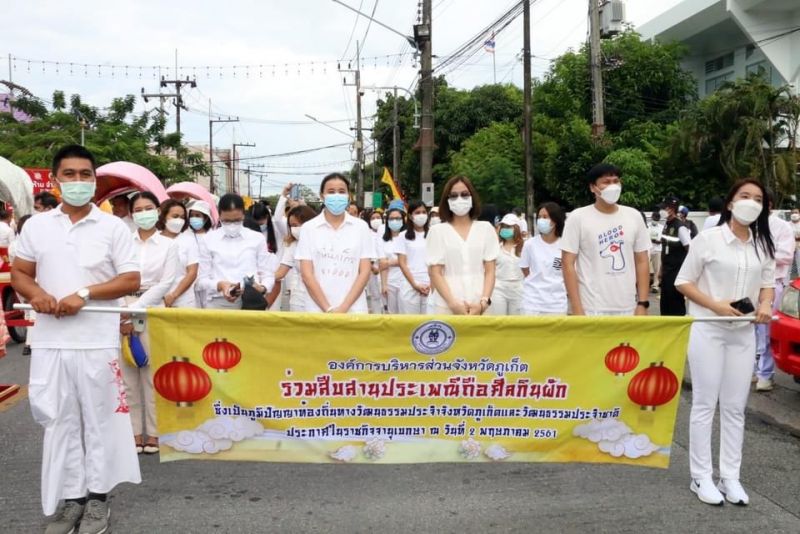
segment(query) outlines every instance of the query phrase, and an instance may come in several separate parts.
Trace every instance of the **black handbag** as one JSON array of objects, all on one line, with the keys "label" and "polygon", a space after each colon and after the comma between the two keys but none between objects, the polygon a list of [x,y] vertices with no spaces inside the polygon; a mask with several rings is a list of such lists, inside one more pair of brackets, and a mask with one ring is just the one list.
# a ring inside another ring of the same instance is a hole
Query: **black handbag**
[{"label": "black handbag", "polygon": [[242,310],[258,310],[263,311],[267,309],[268,305],[265,295],[257,290],[253,287],[254,277],[246,277],[244,280],[244,287],[241,298],[242,306]]}]

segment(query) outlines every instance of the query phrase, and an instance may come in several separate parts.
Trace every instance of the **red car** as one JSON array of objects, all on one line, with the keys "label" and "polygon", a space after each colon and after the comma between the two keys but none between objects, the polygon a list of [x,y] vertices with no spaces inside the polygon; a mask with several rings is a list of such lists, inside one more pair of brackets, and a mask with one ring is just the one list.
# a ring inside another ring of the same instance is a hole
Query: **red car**
[{"label": "red car", "polygon": [[800,383],[800,278],[796,278],[785,290],[780,307],[776,313],[778,320],[773,322],[770,330],[771,344],[777,368],[793,376],[795,381]]}]

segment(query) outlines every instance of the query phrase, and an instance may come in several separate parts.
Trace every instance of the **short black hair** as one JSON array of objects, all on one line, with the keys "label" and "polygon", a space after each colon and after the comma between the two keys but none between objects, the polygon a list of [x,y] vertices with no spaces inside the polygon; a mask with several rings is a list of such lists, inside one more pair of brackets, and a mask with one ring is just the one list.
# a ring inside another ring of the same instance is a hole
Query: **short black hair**
[{"label": "short black hair", "polygon": [[226,211],[237,210],[245,211],[244,202],[241,196],[237,194],[233,193],[227,193],[220,198],[218,204],[218,212]]},{"label": "short black hair", "polygon": [[724,199],[719,196],[714,197],[709,201],[708,208],[710,212],[718,213],[722,211],[724,207]]},{"label": "short black hair", "polygon": [[45,208],[56,208],[59,204],[57,197],[48,191],[44,191],[39,193],[34,196],[34,201],[37,202],[37,201]]},{"label": "short black hair", "polygon": [[93,171],[96,169],[96,161],[94,155],[86,148],[80,145],[72,144],[63,147],[57,151],[53,158],[51,168],[53,175],[57,174],[58,169],[63,159],[74,158],[86,159],[91,162]]},{"label": "short black hair", "polygon": [[613,176],[622,177],[622,173],[621,169],[614,165],[607,163],[600,163],[591,168],[586,175],[587,181],[590,184],[594,184],[601,178],[608,176]]}]

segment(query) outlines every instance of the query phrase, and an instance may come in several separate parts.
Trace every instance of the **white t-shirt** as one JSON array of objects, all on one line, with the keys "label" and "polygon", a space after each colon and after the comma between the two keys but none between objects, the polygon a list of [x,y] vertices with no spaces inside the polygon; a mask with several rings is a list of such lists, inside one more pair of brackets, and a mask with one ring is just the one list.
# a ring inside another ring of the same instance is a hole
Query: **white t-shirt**
[{"label": "white t-shirt", "polygon": [[703,231],[708,230],[706,229],[712,228],[718,225],[720,218],[720,214],[714,214],[716,215],[711,215],[705,219],[703,227]]},{"label": "white t-shirt", "polygon": [[403,232],[400,239],[394,241],[396,255],[406,255],[408,268],[415,282],[420,285],[429,285],[430,281],[426,260],[426,238],[424,232],[415,232],[415,239],[409,241]]},{"label": "white t-shirt", "polygon": [[[397,257],[396,250],[400,241],[404,239],[403,234],[398,234],[389,241],[385,241],[382,236],[379,241],[382,250],[379,254],[381,258],[390,261],[396,261]],[[398,264],[387,268],[387,283],[390,287],[397,288],[401,287],[405,279],[405,278]]]},{"label": "white t-shirt", "polygon": [[560,238],[551,244],[547,243],[538,235],[525,242],[520,259],[520,268],[529,268],[529,275],[524,279],[522,298],[522,308],[525,313],[541,312],[566,314],[568,309],[567,295],[563,277]]},{"label": "white t-shirt", "polygon": [[[717,301],[726,301],[733,302],[748,296],[757,307],[759,293],[762,288],[770,288],[775,286],[775,260],[771,258],[761,249],[757,255],[751,234],[748,242],[743,242],[734,235],[727,223],[702,232],[693,240],[675,283],[675,287],[688,283],[694,283],[700,291]],[[688,304],[689,316],[704,317],[716,316],[713,312],[690,300]],[[748,327],[752,329],[751,323],[727,323],[728,328]]]},{"label": "white t-shirt", "polygon": [[[490,223],[483,221],[473,221],[466,240],[462,238],[450,223],[441,223],[430,228],[426,244],[427,265],[444,265],[444,277],[454,298],[471,302],[478,302],[482,296],[484,280],[484,261],[496,261],[499,251],[499,245],[495,229]],[[434,305],[440,308],[447,308],[447,304],[437,291],[434,295]]]},{"label": "white t-shirt", "polygon": [[577,254],[577,270],[581,303],[586,313],[616,312],[620,313],[633,312],[637,301],[636,274],[634,253],[649,252],[651,245],[646,225],[639,212],[627,206],[619,206],[615,213],[605,214],[597,210],[593,204],[574,210],[567,220],[561,243],[562,251]]},{"label": "white t-shirt", "polygon": [[[134,242],[125,224],[118,218],[92,206],[90,213],[74,225],[60,207],[33,217],[25,224],[17,242],[17,258],[36,263],[36,279],[39,286],[58,301],[84,287],[108,282],[123,273],[139,271],[139,260]],[[107,313],[80,313],[58,319],[49,314],[38,314],[36,322],[30,332],[31,348],[58,349],[99,349],[120,348],[119,314]],[[97,306],[118,306],[118,300],[102,301],[93,299],[87,304]]]},{"label": "white t-shirt", "polygon": [[[170,289],[170,293],[178,286],[185,276],[189,266],[194,265],[199,265],[199,248],[197,240],[191,230],[187,230],[176,236],[175,241],[178,247],[177,251],[178,255],[178,268],[174,283]],[[195,283],[191,283],[193,284],[181,295],[174,302],[173,307],[181,307],[185,308],[196,307],[195,290],[194,292]]]},{"label": "white t-shirt", "polygon": [[650,251],[651,254],[660,254],[662,250],[661,237],[664,227],[664,225],[657,222],[650,221],[647,226],[649,238],[651,242],[651,246]]},{"label": "white t-shirt", "polygon": [[[297,261],[307,260],[312,262],[316,279],[331,306],[337,306],[342,303],[352,288],[358,276],[360,260],[376,258],[374,237],[365,221],[346,214],[343,223],[336,229],[327,222],[324,212],[307,222],[302,227],[298,246],[293,257]],[[368,313],[365,293],[363,291],[349,311],[353,313]],[[306,302],[306,312],[323,312],[311,297]]]},{"label": "white t-shirt", "polygon": [[516,256],[514,251],[508,251],[500,245],[496,263],[496,283],[513,283],[522,282],[523,278],[522,272],[520,266],[520,257]]},{"label": "white t-shirt", "polygon": [[291,268],[284,278],[287,288],[292,294],[292,298],[305,298],[307,291],[299,273],[299,266],[295,260],[295,253],[297,249],[298,241],[294,241],[290,244],[284,246],[284,251],[280,263]]},{"label": "white t-shirt", "polygon": [[9,224],[3,221],[0,221],[0,247],[8,247],[13,242],[15,237],[15,233]]}]

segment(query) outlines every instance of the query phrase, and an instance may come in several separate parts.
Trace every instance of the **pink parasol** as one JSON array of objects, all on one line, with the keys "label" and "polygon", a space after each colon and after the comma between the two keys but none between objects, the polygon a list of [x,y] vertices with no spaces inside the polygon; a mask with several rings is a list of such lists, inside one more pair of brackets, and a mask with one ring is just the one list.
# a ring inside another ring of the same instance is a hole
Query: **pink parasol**
[{"label": "pink parasol", "polygon": [[197,200],[201,200],[207,202],[211,209],[212,226],[216,226],[218,219],[217,203],[214,198],[205,187],[193,182],[181,182],[171,185],[166,191],[171,198],[178,200],[182,200],[188,197]]},{"label": "pink parasol", "polygon": [[97,187],[95,197],[95,201],[98,205],[107,200],[117,196],[135,191],[147,191],[152,192],[161,203],[169,198],[165,189],[158,177],[145,167],[131,162],[118,161],[99,166],[96,171],[97,181]]}]

